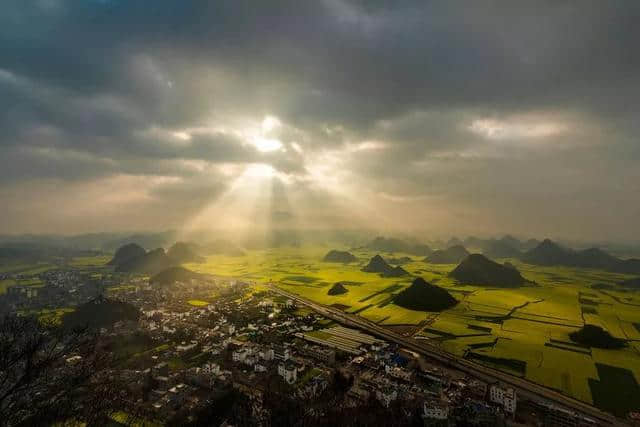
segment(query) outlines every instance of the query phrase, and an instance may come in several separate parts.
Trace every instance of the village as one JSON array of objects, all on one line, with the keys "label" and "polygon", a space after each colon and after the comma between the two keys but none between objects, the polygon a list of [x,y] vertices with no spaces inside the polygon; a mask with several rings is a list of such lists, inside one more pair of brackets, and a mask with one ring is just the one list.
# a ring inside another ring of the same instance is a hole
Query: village
[{"label": "village", "polygon": [[[344,382],[347,386],[343,401],[332,403],[344,407],[356,407],[374,399],[383,407],[400,406],[408,416],[418,412],[427,424],[446,423],[458,413],[467,417],[471,411],[480,425],[501,423],[514,418],[518,402],[514,390],[473,380],[430,364],[411,353],[355,330],[332,324],[320,316],[300,310],[292,300],[259,292],[236,298],[248,286],[240,282],[231,282],[229,286],[237,291],[206,306],[185,311],[172,311],[174,303],[154,304],[152,309],[140,295],[146,291],[129,290],[122,296],[131,302],[141,304],[144,316],[136,327],[159,341],[171,341],[178,331],[191,338],[157,353],[152,358],[155,364],[143,370],[121,372],[129,377],[133,392],[135,388],[143,389],[145,381],[155,384],[148,401],[139,403],[147,406],[150,412],[169,418],[186,405],[197,405],[203,389],[210,390],[230,386],[248,396],[252,403],[252,416],[259,422],[267,409],[263,404],[266,394],[276,392],[283,398],[305,401],[309,411],[318,411],[318,405],[308,404],[314,401],[325,402],[336,382]],[[170,364],[176,357],[182,360],[198,360],[202,362],[171,370]],[[181,298],[193,297],[188,289],[181,289]]]}]

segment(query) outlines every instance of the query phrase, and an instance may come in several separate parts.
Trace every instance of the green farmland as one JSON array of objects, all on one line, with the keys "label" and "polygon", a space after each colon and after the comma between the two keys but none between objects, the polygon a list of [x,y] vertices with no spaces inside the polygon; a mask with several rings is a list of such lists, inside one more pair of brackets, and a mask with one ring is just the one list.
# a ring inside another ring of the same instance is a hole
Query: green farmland
[{"label": "green farmland", "polygon": [[[186,264],[187,268],[200,272],[243,279],[256,283],[272,281],[282,288],[320,303],[337,307],[389,327],[400,326],[411,329],[416,339],[427,339],[450,352],[526,378],[582,400],[621,414],[623,410],[603,397],[616,393],[615,388],[603,392],[612,382],[611,378],[602,378],[603,373],[615,372],[616,378],[624,377],[631,384],[640,379],[640,293],[593,289],[592,285],[600,283],[614,284],[630,276],[593,270],[559,267],[541,267],[510,260],[533,285],[510,289],[462,285],[446,275],[456,266],[428,264],[417,257],[402,267],[411,273],[448,290],[461,303],[441,313],[413,311],[392,304],[393,296],[410,284],[413,277],[387,278],[360,270],[376,252],[352,249],[359,261],[351,264],[326,263],[320,261],[330,247],[284,248],[263,251],[250,251],[244,256],[210,256],[204,264]],[[571,341],[569,334],[581,328],[586,323],[600,325],[617,338],[627,340],[628,346],[618,350],[606,350],[584,347]],[[348,293],[331,296],[326,293],[337,282],[343,282]],[[392,256],[408,256],[396,253]]]},{"label": "green farmland", "polygon": [[44,286],[41,280],[37,278],[27,278],[23,279],[10,279],[0,280],[0,294],[6,293],[8,288],[14,285],[34,287],[40,287]]}]

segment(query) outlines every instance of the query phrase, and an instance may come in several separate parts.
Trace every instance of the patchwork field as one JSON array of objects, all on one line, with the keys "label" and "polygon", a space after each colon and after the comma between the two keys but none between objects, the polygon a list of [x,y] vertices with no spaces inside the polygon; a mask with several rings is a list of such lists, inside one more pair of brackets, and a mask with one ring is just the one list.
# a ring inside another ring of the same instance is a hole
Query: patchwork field
[{"label": "patchwork field", "polygon": [[0,295],[6,292],[6,291],[8,287],[16,284],[16,281],[12,279],[3,279],[5,280],[0,280]]},{"label": "patchwork field", "polygon": [[209,303],[209,302],[201,300],[188,300],[187,303],[192,306],[197,307],[204,307],[210,304]]},{"label": "patchwork field", "polygon": [[74,307],[61,307],[63,308],[51,309],[46,309],[26,311],[20,311],[20,314],[25,315],[34,315],[38,317],[39,321],[44,324],[51,325],[60,325],[62,321],[62,317],[66,314],[74,311]]},{"label": "patchwork field", "polygon": [[[334,306],[389,327],[415,326],[415,339],[428,339],[451,352],[529,379],[585,401],[619,413],[633,405],[634,399],[627,399],[628,404],[611,404],[603,391],[612,380],[601,378],[602,372],[611,372],[631,384],[640,378],[640,294],[592,288],[595,284],[615,284],[629,276],[600,271],[559,267],[542,267],[529,265],[510,259],[526,279],[533,281],[535,285],[509,289],[461,285],[447,275],[456,265],[437,265],[425,263],[417,257],[402,266],[408,272],[447,289],[460,303],[448,310],[438,313],[408,310],[393,304],[393,296],[410,284],[413,277],[387,278],[359,271],[375,253],[365,250],[350,250],[360,261],[349,264],[327,263],[320,261],[330,247],[286,248],[264,251],[251,251],[242,257],[212,256],[204,264],[186,264],[187,268],[200,272],[243,279],[255,283],[272,281],[282,288],[323,304]],[[628,346],[620,350],[591,349],[572,342],[568,336],[586,323],[601,325],[615,337],[628,340]],[[339,295],[328,295],[328,291],[338,281],[349,291]],[[409,254],[382,254],[389,259]]]},{"label": "patchwork field", "polygon": [[42,281],[36,277],[32,278],[16,279],[10,279],[0,280],[0,294],[6,293],[9,287],[15,285],[33,287],[40,287],[44,286]]},{"label": "patchwork field", "polygon": [[67,265],[71,267],[100,267],[104,266],[111,260],[112,256],[110,255],[99,255],[95,256],[75,257],[68,261]]},{"label": "patchwork field", "polygon": [[32,263],[10,262],[4,264],[0,264],[0,274],[9,274],[22,278],[16,279],[6,279],[0,280],[0,295],[6,293],[8,287],[13,285],[28,286],[43,286],[42,282],[37,276],[48,271],[62,268],[65,269],[72,269],[80,271],[89,271],[93,272],[92,276],[98,277],[108,271],[109,267],[107,264],[113,255],[97,255],[95,256],[78,257],[63,259],[62,258],[55,260],[56,264],[49,262],[36,262]]},{"label": "patchwork field", "polygon": [[23,264],[17,263],[9,263],[0,265],[0,273],[22,274],[26,276],[35,275],[57,268],[54,264],[43,263]]}]

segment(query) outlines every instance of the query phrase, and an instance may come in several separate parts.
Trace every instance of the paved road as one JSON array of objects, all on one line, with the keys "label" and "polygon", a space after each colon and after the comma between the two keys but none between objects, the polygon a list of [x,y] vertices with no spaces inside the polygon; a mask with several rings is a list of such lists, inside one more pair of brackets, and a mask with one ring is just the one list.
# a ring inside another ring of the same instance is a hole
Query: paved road
[{"label": "paved road", "polygon": [[489,383],[499,381],[515,388],[519,395],[533,400],[550,402],[562,407],[581,413],[597,421],[603,425],[628,425],[621,420],[590,405],[529,381],[450,354],[437,347],[425,342],[416,342],[378,325],[357,315],[349,314],[335,308],[319,304],[279,288],[272,284],[268,284],[272,291],[307,306],[322,315],[340,323],[360,329],[400,345],[437,361],[443,364]]}]

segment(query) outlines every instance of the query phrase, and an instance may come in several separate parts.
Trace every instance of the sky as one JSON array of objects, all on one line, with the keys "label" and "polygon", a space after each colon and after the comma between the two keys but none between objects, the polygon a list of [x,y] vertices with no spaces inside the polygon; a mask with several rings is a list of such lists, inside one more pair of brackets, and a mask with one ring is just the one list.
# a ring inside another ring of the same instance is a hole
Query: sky
[{"label": "sky", "polygon": [[640,127],[640,1],[357,1],[339,0],[289,1],[5,0],[0,7],[0,233],[75,233],[128,230],[199,229],[251,230],[265,228],[371,228],[382,232],[485,236],[512,233],[522,236],[631,241],[640,239],[640,145],[638,138]]}]

